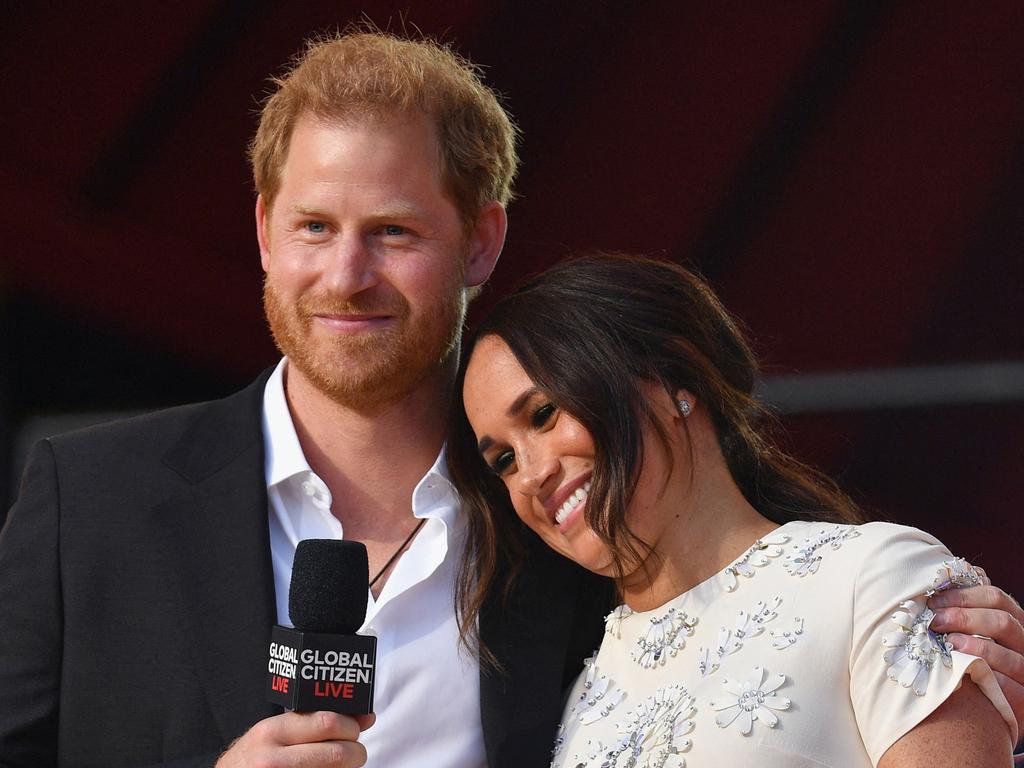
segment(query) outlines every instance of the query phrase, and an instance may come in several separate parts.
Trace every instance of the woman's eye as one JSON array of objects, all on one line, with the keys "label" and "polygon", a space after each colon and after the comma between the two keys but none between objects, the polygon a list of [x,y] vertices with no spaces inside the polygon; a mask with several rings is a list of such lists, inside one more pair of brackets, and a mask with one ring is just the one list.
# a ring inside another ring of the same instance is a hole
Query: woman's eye
[{"label": "woman's eye", "polygon": [[501,476],[514,464],[515,458],[513,451],[504,451],[495,458],[491,465],[491,469],[496,475]]},{"label": "woman's eye", "polygon": [[531,415],[531,424],[536,428],[543,427],[550,419],[556,410],[556,406],[550,402],[536,409]]}]

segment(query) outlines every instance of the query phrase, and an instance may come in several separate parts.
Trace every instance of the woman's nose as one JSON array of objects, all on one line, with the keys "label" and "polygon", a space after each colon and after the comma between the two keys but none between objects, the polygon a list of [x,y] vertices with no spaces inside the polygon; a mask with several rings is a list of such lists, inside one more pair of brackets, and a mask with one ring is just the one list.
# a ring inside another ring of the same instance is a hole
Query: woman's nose
[{"label": "woman's nose", "polygon": [[529,450],[520,452],[519,461],[520,492],[525,495],[538,497],[542,498],[553,491],[552,480],[558,476],[559,462],[554,453],[535,447]]}]

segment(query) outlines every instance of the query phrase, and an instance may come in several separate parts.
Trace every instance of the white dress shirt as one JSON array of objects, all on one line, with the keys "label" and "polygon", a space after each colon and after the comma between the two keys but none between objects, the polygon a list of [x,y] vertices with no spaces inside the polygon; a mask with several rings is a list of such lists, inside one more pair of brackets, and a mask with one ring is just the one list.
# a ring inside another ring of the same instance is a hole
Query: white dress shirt
[{"label": "white dress shirt", "polygon": [[[453,598],[455,573],[466,533],[454,489],[447,477],[443,448],[436,462],[416,486],[410,503],[413,516],[427,521],[397,563],[376,601],[368,591],[368,610],[360,633],[378,636],[375,700],[376,723],[359,738],[367,749],[369,768],[469,768],[486,765],[480,717],[478,657],[459,645]],[[332,497],[327,486],[311,469],[301,449],[286,400],[283,375],[287,359],[282,359],[267,383],[264,395],[263,428],[266,456],[265,470],[269,503],[269,529],[279,624],[290,626],[287,606],[292,564],[298,540],[310,538],[344,539],[343,524],[331,514]]]}]

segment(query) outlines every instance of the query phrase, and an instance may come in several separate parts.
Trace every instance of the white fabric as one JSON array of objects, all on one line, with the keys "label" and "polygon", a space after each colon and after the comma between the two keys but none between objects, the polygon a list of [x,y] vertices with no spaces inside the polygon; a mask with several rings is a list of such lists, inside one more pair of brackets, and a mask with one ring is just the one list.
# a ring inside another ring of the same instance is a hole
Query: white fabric
[{"label": "white fabric", "polygon": [[[622,767],[628,765],[662,767],[753,765],[764,766],[874,766],[887,749],[957,689],[965,672],[981,687],[1014,732],[1016,721],[985,662],[952,650],[947,668],[938,652],[933,666],[915,675],[893,657],[909,688],[887,676],[886,651],[899,654],[906,636],[894,616],[909,625],[924,610],[925,592],[942,582],[939,572],[953,557],[935,538],[915,529],[880,522],[852,527],[794,521],[772,532],[728,568],[657,609],[637,614],[621,607],[610,616],[602,647],[570,693],[553,765]],[[938,649],[937,639],[922,624],[916,636],[926,648]],[[739,702],[749,703],[753,718]]]},{"label": "white fabric", "polygon": [[[455,492],[447,478],[443,452],[415,488],[411,501],[412,514],[427,521],[396,565],[376,602],[368,591],[367,618],[359,633],[378,636],[377,676],[375,690],[376,724],[360,737],[368,752],[368,768],[420,768],[424,766],[470,768],[486,764],[480,717],[478,660],[459,645],[453,598],[455,571],[464,541],[464,527]],[[266,453],[266,475],[269,503],[269,522],[278,622],[290,627],[287,606],[292,563],[298,541],[308,538],[344,538],[343,526],[331,513],[331,494],[325,483],[312,471],[303,455],[285,398],[283,375],[286,360],[282,360],[268,380],[264,396],[263,430]]]}]

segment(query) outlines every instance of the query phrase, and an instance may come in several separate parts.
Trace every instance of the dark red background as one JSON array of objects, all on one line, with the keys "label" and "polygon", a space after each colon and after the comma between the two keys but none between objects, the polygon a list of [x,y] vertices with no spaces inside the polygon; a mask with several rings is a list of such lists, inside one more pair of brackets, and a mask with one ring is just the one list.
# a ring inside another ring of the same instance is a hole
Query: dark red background
[{"label": "dark red background", "polygon": [[[162,405],[226,393],[275,360],[260,310],[260,270],[252,220],[253,194],[244,152],[266,84],[310,32],[343,26],[362,12],[382,26],[416,25],[480,62],[524,129],[523,163],[506,251],[481,308],[522,275],[573,251],[593,247],[665,254],[697,264],[752,329],[770,374],[1024,359],[1020,290],[1024,287],[1024,13],[1019,2],[594,2],[230,2],[180,0],[174,3],[16,4],[5,10],[0,42],[3,75],[0,232],[0,309],[3,327],[0,419],[8,441],[30,415],[81,409],[117,410]],[[845,486],[880,515],[928,528],[1013,590],[1024,591],[1024,570],[1020,566],[1024,407],[1016,401],[790,417],[792,448],[840,477]]]}]

